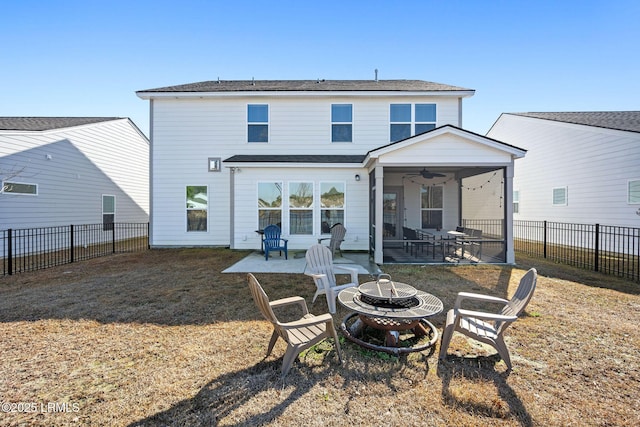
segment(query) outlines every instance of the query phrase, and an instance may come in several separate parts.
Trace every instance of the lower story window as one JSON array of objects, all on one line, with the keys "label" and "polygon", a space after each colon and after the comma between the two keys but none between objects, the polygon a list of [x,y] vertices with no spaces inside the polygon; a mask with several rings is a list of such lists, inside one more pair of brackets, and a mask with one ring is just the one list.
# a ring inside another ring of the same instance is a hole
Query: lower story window
[{"label": "lower story window", "polygon": [[186,208],[187,230],[188,232],[197,231],[207,231],[208,205],[208,191],[207,186],[186,186]]},{"label": "lower story window", "polygon": [[260,182],[258,185],[258,226],[261,230],[272,224],[278,225],[282,229],[282,182]]},{"label": "lower story window", "polygon": [[322,182],[320,185],[320,203],[321,213],[320,218],[321,234],[329,234],[332,226],[338,223],[344,224],[345,208],[345,182]]},{"label": "lower story window", "polygon": [[430,229],[432,228],[441,229],[443,225],[443,186],[423,186],[421,189],[421,227],[424,229]]},{"label": "lower story window", "polygon": [[103,227],[103,231],[112,231],[114,226],[115,218],[115,196],[111,195],[102,195],[102,205]]},{"label": "lower story window", "polygon": [[309,235],[313,234],[313,192],[314,190],[312,182],[289,182],[289,222],[290,234],[295,235]]}]

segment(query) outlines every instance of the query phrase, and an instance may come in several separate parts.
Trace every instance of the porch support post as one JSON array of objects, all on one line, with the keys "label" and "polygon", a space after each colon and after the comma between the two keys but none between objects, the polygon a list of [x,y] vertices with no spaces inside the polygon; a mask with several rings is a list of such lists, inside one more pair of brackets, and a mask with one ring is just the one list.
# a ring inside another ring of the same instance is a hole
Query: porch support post
[{"label": "porch support post", "polygon": [[506,259],[507,264],[515,264],[514,240],[513,225],[513,187],[514,165],[514,161],[512,160],[511,164],[506,167],[504,171],[504,188],[505,196],[504,194],[505,206],[505,231]]},{"label": "porch support post", "polygon": [[374,205],[375,213],[374,217],[375,219],[375,234],[374,238],[375,242],[374,261],[377,264],[383,264],[383,206],[384,184],[383,166],[375,166],[375,201]]}]

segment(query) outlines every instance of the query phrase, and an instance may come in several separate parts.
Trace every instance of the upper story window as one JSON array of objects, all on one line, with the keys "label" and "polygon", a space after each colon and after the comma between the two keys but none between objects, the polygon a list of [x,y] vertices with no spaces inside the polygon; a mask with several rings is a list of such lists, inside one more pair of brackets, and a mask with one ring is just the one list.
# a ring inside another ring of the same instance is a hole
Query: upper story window
[{"label": "upper story window", "polygon": [[331,104],[331,111],[332,133],[331,140],[333,142],[352,142],[352,104]]},{"label": "upper story window", "polygon": [[260,142],[264,143],[268,142],[269,126],[269,109],[267,104],[249,104],[247,110],[248,134],[248,142]]},{"label": "upper story window", "polygon": [[390,104],[390,141],[394,142],[434,129],[436,125],[436,104]]},{"label": "upper story window", "polygon": [[628,182],[628,203],[631,204],[640,204],[640,180],[632,180]]},{"label": "upper story window", "polygon": [[29,195],[38,195],[38,188],[37,184],[33,184],[23,183],[4,181],[0,189],[2,193],[12,194]]},{"label": "upper story window", "polygon": [[567,195],[567,187],[561,187],[557,188],[553,188],[552,192],[553,198],[552,202],[553,206],[565,206],[568,204]]}]

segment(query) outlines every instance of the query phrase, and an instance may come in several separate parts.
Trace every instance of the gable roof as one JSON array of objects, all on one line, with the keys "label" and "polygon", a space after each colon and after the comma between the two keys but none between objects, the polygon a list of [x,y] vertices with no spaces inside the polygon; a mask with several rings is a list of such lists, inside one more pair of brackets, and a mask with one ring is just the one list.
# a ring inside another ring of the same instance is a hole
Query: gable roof
[{"label": "gable roof", "polygon": [[413,144],[427,137],[447,133],[451,133],[455,134],[502,149],[502,150],[511,152],[515,155],[524,156],[526,150],[504,142],[485,136],[476,133],[453,125],[448,124],[430,130],[420,134],[416,135],[370,150],[366,155],[370,157],[375,157],[382,153]]},{"label": "gable roof", "polygon": [[430,92],[453,92],[464,91],[473,94],[475,90],[449,85],[419,80],[329,80],[320,79],[316,80],[265,80],[207,81],[138,91],[135,93],[157,93],[168,92],[172,93],[183,92],[235,92],[292,91],[312,92],[325,91],[363,91]]},{"label": "gable roof", "polygon": [[640,132],[640,111],[605,111],[599,112],[596,111],[592,112],[539,112],[517,113],[507,113],[514,115],[562,122],[624,131],[636,132]]},{"label": "gable roof", "polygon": [[0,130],[29,131],[43,131],[70,127],[122,119],[117,117],[0,117]]}]

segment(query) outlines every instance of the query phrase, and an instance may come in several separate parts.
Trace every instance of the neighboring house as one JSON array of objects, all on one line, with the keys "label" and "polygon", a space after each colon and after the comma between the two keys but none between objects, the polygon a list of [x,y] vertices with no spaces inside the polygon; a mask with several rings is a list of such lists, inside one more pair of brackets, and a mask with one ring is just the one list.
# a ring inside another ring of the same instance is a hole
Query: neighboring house
[{"label": "neighboring house", "polygon": [[[503,221],[497,236],[505,240],[498,262],[513,262],[511,199],[514,159],[525,155],[522,149],[462,129],[462,100],[475,94],[470,89],[417,80],[301,81],[222,81],[218,80],[138,91],[137,96],[150,101],[151,177],[151,246],[156,247],[187,246],[229,246],[234,249],[260,249],[260,236],[255,232],[272,223],[279,224],[292,249],[306,249],[328,234],[330,225],[340,222],[348,229],[342,250],[369,250],[376,263],[382,263],[385,249],[403,240],[402,227],[452,229],[467,219],[462,216],[468,199],[474,203],[473,216],[482,205],[499,206],[497,217],[477,218]],[[486,192],[465,185],[475,175],[499,184],[499,191]]]},{"label": "neighboring house", "polygon": [[0,230],[43,227],[77,224],[140,223],[148,221],[149,141],[129,118],[65,117],[0,117],[0,177],[2,181],[0,196]]},{"label": "neighboring house", "polygon": [[528,150],[527,157],[516,161],[517,173],[514,179],[514,220],[543,220],[572,223],[640,227],[640,111],[620,111],[616,112],[555,112],[533,113],[505,113],[500,116],[486,136],[524,147]]}]

